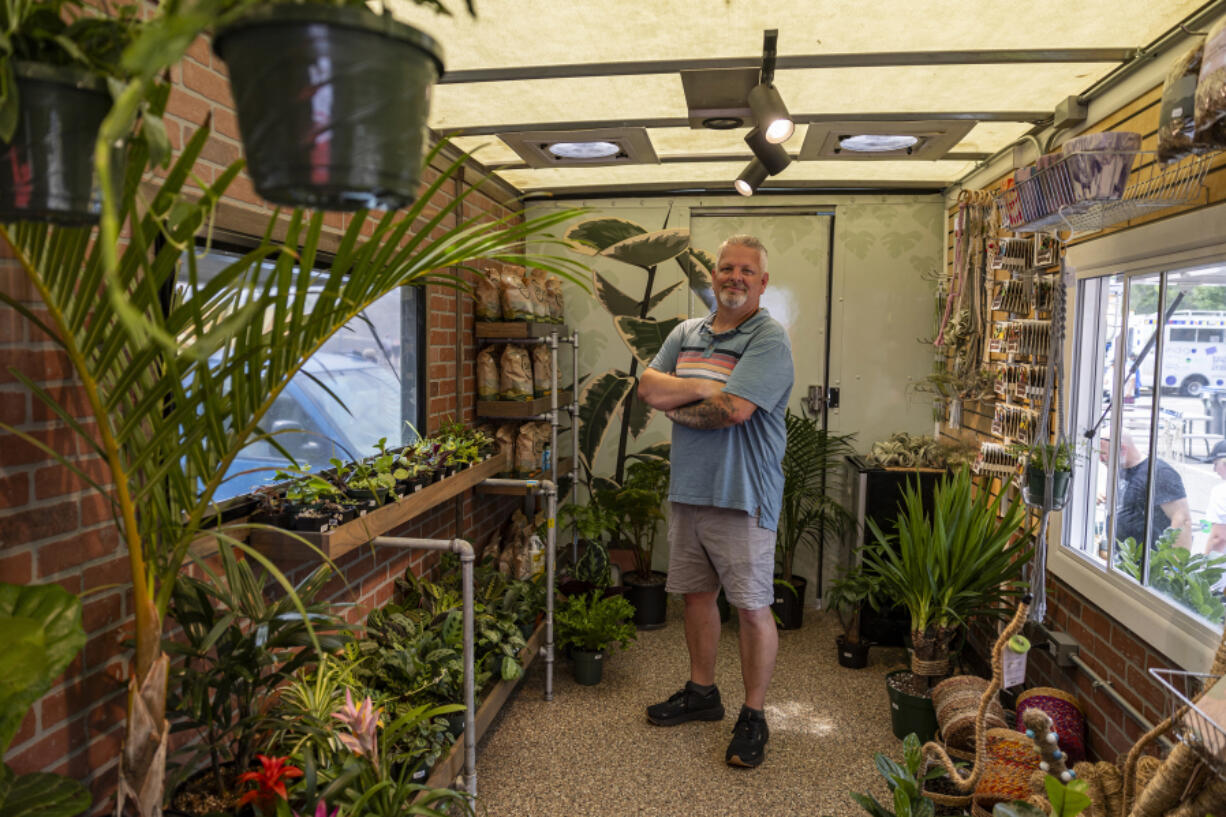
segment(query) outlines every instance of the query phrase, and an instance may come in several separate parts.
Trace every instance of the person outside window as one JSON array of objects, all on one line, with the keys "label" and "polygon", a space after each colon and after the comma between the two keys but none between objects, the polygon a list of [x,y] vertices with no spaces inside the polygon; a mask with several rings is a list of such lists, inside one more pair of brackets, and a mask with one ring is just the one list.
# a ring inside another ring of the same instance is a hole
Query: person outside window
[{"label": "person outside window", "polygon": [[719,721],[725,713],[714,678],[720,629],[717,595],[721,585],[730,604],[738,609],[741,667],[745,698],[724,760],[732,766],[755,767],[762,762],[769,733],[764,712],[765,696],[774,668],[779,638],[772,614],[775,537],[783,490],[782,460],[786,442],[785,413],[793,382],[792,356],[786,331],[758,304],[768,282],[767,253],[759,239],[741,234],[723,242],[712,277],[719,304],[709,316],[687,320],[672,331],[641,379],[637,394],[649,405],[666,413],[673,423],[671,456],[668,591],[684,594],[686,638],[691,675],[684,687],[664,702],[647,707],[647,719],[657,726],[671,726],[694,720]]},{"label": "person outside window", "polygon": [[[1206,553],[1226,553],[1226,482],[1220,482],[1211,489],[1206,516],[1211,525],[1209,537],[1206,543]],[[1208,458],[1216,475],[1222,480],[1226,480],[1226,441],[1219,441],[1214,446]]]},{"label": "person outside window", "polygon": [[[1121,439],[1118,460],[1118,478],[1115,519],[1115,541],[1131,538],[1138,543],[1146,541],[1153,548],[1162,534],[1169,528],[1179,529],[1174,545],[1187,549],[1191,548],[1191,515],[1186,492],[1181,476],[1171,465],[1157,457],[1154,462],[1154,481],[1153,504],[1149,514],[1149,537],[1146,537],[1146,513],[1149,489],[1149,457],[1136,446],[1130,432],[1121,432]],[[1103,437],[1102,459],[1106,461],[1108,440]]]}]

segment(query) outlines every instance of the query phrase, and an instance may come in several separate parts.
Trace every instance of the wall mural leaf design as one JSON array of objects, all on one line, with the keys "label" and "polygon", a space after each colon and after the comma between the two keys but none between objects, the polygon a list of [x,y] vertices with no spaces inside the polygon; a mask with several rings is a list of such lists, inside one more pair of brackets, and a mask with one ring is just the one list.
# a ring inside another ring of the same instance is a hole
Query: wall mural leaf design
[{"label": "wall mural leaf design", "polygon": [[628,458],[640,460],[659,459],[669,460],[671,455],[671,442],[661,442],[646,447],[635,453],[628,455]]},{"label": "wall mural leaf design", "polygon": [[593,276],[595,293],[600,301],[613,316],[636,316],[640,314],[641,308],[641,302],[624,293],[598,272],[594,272]]},{"label": "wall mural leaf design", "polygon": [[868,253],[877,242],[877,237],[875,233],[869,230],[857,231],[846,230],[841,236],[843,246],[857,256],[861,260],[865,259]]},{"label": "wall mural leaf design", "polygon": [[590,472],[604,437],[611,424],[612,417],[634,387],[637,380],[625,372],[615,369],[607,371],[591,380],[581,393],[579,403],[580,420],[578,438],[579,455],[585,468]]},{"label": "wall mural leaf design", "polygon": [[654,409],[638,398],[633,390],[627,397],[622,412],[629,412],[629,427],[630,435],[636,439],[645,431],[654,413]]},{"label": "wall mural leaf design", "polygon": [[618,333],[639,362],[644,366],[648,366],[658,352],[668,334],[686,318],[682,316],[657,321],[650,318],[618,317],[614,320]]},{"label": "wall mural leaf design", "polygon": [[688,280],[690,289],[704,302],[709,309],[714,309],[716,304],[711,273],[717,260],[707,251],[691,247],[688,252],[678,256],[677,260]]},{"label": "wall mural leaf design", "polygon": [[645,228],[628,220],[619,218],[596,218],[583,221],[567,230],[565,238],[575,243],[574,250],[586,255],[594,255],[630,237],[646,233]]},{"label": "wall mural leaf design", "polygon": [[645,269],[652,267],[680,255],[688,248],[690,237],[689,230],[684,228],[673,228],[629,237],[600,251],[598,255],[618,260]]},{"label": "wall mural leaf design", "polygon": [[648,302],[646,312],[649,314],[673,292],[683,285],[684,282],[677,282],[677,283],[652,296]]},{"label": "wall mural leaf design", "polygon": [[882,239],[891,258],[897,258],[912,248],[922,240],[923,236],[919,231],[899,232],[887,232]]}]

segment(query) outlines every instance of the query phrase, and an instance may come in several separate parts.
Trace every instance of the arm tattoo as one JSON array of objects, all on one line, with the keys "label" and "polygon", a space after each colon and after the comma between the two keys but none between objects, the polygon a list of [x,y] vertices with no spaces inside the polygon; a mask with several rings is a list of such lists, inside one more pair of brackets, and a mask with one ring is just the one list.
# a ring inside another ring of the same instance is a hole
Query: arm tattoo
[{"label": "arm tattoo", "polygon": [[718,394],[710,398],[665,412],[666,416],[673,421],[689,428],[697,430],[710,430],[726,428],[734,425],[733,419],[734,413],[732,403],[728,395]]}]

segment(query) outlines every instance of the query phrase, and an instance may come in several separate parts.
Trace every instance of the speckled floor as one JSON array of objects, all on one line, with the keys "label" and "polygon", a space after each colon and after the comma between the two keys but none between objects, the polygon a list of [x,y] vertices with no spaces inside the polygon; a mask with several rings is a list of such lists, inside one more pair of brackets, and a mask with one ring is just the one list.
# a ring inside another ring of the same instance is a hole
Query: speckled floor
[{"label": "speckled floor", "polygon": [[669,728],[654,727],[645,720],[644,706],[665,699],[686,680],[688,669],[679,597],[672,599],[666,628],[640,632],[637,644],[609,658],[601,684],[589,687],[574,683],[569,662],[562,658],[556,666],[553,702],[543,701],[544,660],[538,659],[483,741],[478,756],[479,812],[494,817],[582,817],[586,815],[633,815],[668,817],[772,817],[864,814],[848,797],[848,790],[869,791],[882,798],[886,790],[872,764],[872,753],[881,751],[898,758],[902,746],[892,735],[883,676],[904,657],[900,649],[874,648],[867,669],[849,670],[838,666],[833,642],[839,626],[831,614],[806,610],[803,629],[781,632],[777,669],[768,695],[767,716],[771,734],[764,763],[754,770],[728,768],[722,759],[742,700],[735,627],[724,625],[716,677],[728,715],[719,723],[693,722]]}]

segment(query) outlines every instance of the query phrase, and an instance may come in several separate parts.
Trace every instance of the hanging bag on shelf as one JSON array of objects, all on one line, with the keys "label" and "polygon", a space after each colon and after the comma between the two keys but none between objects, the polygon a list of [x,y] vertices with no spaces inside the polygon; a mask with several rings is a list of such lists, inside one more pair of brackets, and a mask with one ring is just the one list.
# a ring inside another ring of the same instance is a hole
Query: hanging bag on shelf
[{"label": "hanging bag on shelf", "polygon": [[507,344],[501,356],[500,377],[500,392],[502,400],[527,401],[532,399],[534,390],[532,372],[532,365],[529,353],[523,347],[513,344]]},{"label": "hanging bag on shelf", "polygon": [[552,368],[552,357],[550,348],[542,343],[533,347],[531,354],[535,397],[548,397],[552,392],[553,373]]},{"label": "hanging bag on shelf", "polygon": [[546,288],[549,305],[550,319],[556,323],[564,323],[564,304],[563,289],[561,279],[551,274],[546,281]]},{"label": "hanging bag on shelf", "polygon": [[1169,162],[1177,160],[1193,152],[1195,148],[1195,99],[1204,46],[1200,43],[1184,54],[1172,64],[1164,83],[1159,118],[1157,155],[1160,161]]},{"label": "hanging bag on shelf", "polygon": [[478,353],[476,363],[476,372],[478,399],[484,401],[499,400],[501,387],[495,347],[488,346]]},{"label": "hanging bag on shelf", "polygon": [[1226,18],[1210,28],[1204,47],[1203,56],[1195,96],[1195,142],[1208,148],[1226,148]]},{"label": "hanging bag on shelf", "polygon": [[486,321],[498,321],[502,319],[501,299],[497,279],[501,276],[496,269],[483,269],[476,276],[474,291],[475,311],[477,320]]},{"label": "hanging bag on shelf", "polygon": [[532,304],[533,315],[538,322],[550,322],[550,312],[545,271],[538,269],[532,269],[525,276]]},{"label": "hanging bag on shelf", "polygon": [[516,321],[530,321],[535,319],[536,313],[531,294],[530,288],[525,278],[523,269],[516,267],[504,270],[499,279],[501,302],[501,311],[503,320]]}]

